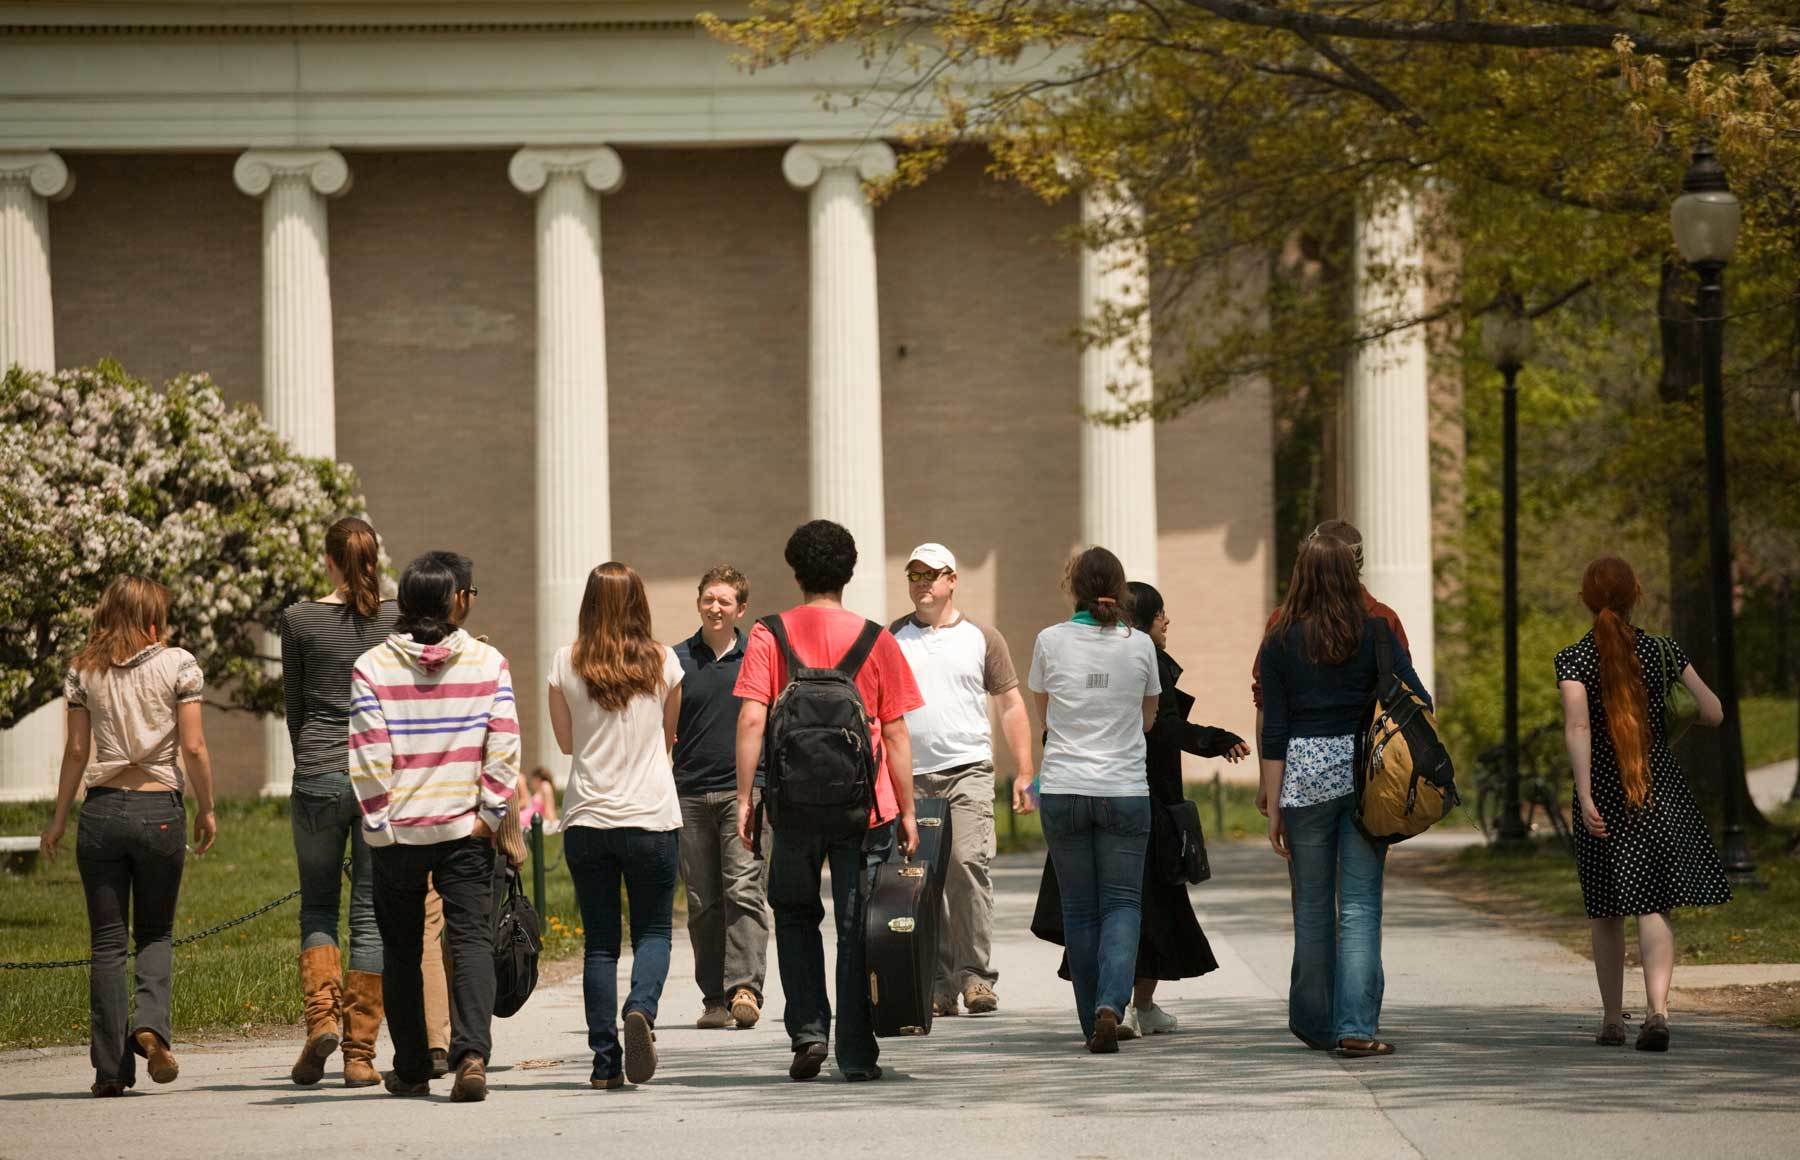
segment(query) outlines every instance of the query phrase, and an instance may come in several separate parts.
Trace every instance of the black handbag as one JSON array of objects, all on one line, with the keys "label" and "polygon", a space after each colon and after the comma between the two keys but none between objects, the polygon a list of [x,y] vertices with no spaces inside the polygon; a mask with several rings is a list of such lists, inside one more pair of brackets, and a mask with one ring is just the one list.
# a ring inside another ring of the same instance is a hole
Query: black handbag
[{"label": "black handbag", "polygon": [[497,901],[494,933],[494,953],[496,985],[493,1015],[508,1018],[521,1009],[532,993],[538,980],[542,937],[539,917],[522,889],[521,877],[517,869],[508,867],[505,896]]},{"label": "black handbag", "polygon": [[1155,868],[1159,879],[1172,884],[1197,884],[1207,881],[1211,874],[1197,803],[1184,799],[1176,803],[1156,805],[1153,817],[1152,842],[1155,847]]}]

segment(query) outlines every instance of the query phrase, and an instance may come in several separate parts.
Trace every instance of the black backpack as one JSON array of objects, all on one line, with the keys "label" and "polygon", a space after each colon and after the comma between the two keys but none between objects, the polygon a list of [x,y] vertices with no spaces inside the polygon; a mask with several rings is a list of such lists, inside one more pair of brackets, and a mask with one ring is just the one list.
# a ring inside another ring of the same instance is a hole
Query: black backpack
[{"label": "black backpack", "polygon": [[870,718],[854,679],[883,631],[879,623],[867,622],[857,640],[834,668],[812,668],[801,664],[778,613],[758,621],[770,632],[785,661],[789,681],[770,710],[764,735],[765,792],[762,800],[771,823],[779,829],[831,837],[847,837],[865,832],[875,800],[876,759],[871,739]]},{"label": "black backpack", "polygon": [[497,900],[493,941],[496,979],[494,1016],[509,1017],[522,1008],[532,993],[538,980],[538,965],[542,942],[539,917],[523,891],[518,869],[508,867],[505,896]]}]

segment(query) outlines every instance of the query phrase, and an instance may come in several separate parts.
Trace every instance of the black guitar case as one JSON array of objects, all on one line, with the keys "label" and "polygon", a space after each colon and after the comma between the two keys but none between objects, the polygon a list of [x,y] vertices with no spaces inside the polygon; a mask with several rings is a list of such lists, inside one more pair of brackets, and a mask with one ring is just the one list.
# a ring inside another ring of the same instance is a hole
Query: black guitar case
[{"label": "black guitar case", "polygon": [[950,836],[948,802],[941,798],[919,798],[915,806],[920,839],[917,854],[910,860],[893,859],[877,867],[865,912],[864,931],[873,1027],[876,1037],[929,1034],[932,1022],[932,995],[937,962],[939,925]]}]

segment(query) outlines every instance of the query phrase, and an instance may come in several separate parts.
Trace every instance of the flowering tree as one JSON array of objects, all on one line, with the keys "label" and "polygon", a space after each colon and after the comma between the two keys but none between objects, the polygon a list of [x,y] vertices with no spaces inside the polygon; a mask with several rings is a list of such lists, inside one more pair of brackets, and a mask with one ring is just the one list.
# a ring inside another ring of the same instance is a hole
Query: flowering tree
[{"label": "flowering tree", "polygon": [[297,456],[252,408],[229,406],[205,375],[179,377],[160,390],[130,376],[114,362],[48,374],[11,368],[0,383],[0,617],[0,729],[57,698],[67,662],[86,637],[89,613],[107,582],[121,573],[137,573],[163,582],[172,593],[170,640],[194,653],[219,697],[233,708],[280,712],[281,681],[262,645],[281,608],[326,587],[322,557],[325,529],[339,516],[365,514],[352,469],[329,460]]}]

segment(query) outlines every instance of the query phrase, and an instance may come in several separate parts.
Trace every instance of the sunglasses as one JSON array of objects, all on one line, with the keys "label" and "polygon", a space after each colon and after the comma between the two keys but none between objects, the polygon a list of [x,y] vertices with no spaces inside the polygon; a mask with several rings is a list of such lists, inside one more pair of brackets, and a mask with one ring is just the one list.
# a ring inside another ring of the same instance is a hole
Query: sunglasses
[{"label": "sunglasses", "polygon": [[919,583],[933,581],[941,576],[949,574],[950,569],[941,569],[937,570],[908,570],[905,574],[907,580],[911,583]]}]

